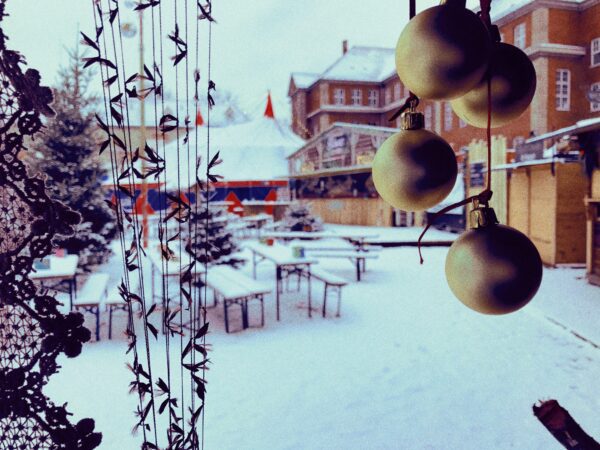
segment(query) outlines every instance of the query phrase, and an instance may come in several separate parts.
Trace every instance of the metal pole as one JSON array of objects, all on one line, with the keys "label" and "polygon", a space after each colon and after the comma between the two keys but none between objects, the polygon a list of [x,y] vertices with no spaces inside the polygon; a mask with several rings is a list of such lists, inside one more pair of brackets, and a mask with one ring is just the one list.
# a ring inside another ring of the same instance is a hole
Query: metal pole
[{"label": "metal pole", "polygon": [[[148,238],[149,234],[148,223],[148,205],[147,201],[148,195],[148,187],[146,179],[142,177],[142,190],[141,194],[142,198],[141,206],[142,210],[143,242],[143,247],[148,248]],[[139,16],[139,35],[140,39],[139,44],[139,48],[140,52],[139,57],[140,64],[139,69],[139,91],[141,95],[143,95],[144,89],[144,57],[143,34],[143,11],[140,9]],[[146,140],[145,113],[145,100],[142,98],[140,102],[140,141],[139,145],[140,153],[144,151]],[[145,175],[146,169],[146,163],[144,159],[141,159],[141,173]]]}]

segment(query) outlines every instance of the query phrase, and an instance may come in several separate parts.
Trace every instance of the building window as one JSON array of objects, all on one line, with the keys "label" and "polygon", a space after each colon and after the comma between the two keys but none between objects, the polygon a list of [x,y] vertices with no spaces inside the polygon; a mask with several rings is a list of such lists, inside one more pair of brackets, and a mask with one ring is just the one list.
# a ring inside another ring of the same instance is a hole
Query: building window
[{"label": "building window", "polygon": [[424,115],[425,127],[427,129],[432,130],[432,125],[433,113],[431,105],[429,105],[425,107]]},{"label": "building window", "polygon": [[379,106],[379,94],[378,90],[374,89],[370,89],[372,90],[369,90],[368,98],[368,102],[369,106],[373,106],[375,107]]},{"label": "building window", "polygon": [[590,45],[591,51],[591,65],[592,67],[600,65],[600,37],[592,40]]},{"label": "building window", "polygon": [[590,108],[591,112],[600,112],[600,82],[596,82],[596,83],[591,84],[590,90],[591,95],[594,96],[590,102]]},{"label": "building window", "polygon": [[334,91],[334,104],[337,105],[344,105],[345,103],[345,90],[341,88],[336,88]]},{"label": "building window", "polygon": [[444,127],[445,131],[449,131],[452,130],[453,122],[453,113],[452,108],[450,102],[445,102],[444,105]]},{"label": "building window", "polygon": [[395,83],[394,86],[394,98],[395,100],[399,100],[401,97],[401,84],[399,83]]},{"label": "building window", "polygon": [[514,28],[514,45],[519,48],[524,49],[526,46],[526,27],[525,23],[521,23]]},{"label": "building window", "polygon": [[360,89],[353,89],[352,92],[352,98],[351,96],[352,105],[361,105],[362,103],[362,90]]},{"label": "building window", "polygon": [[505,42],[505,35],[504,33],[500,33],[500,40],[501,42]]},{"label": "building window", "polygon": [[464,128],[468,125],[467,124],[464,120],[460,119],[459,120],[459,126],[460,128]]},{"label": "building window", "polygon": [[570,107],[570,71],[567,69],[556,69],[555,92],[555,102],[556,110],[561,111],[569,111]]}]

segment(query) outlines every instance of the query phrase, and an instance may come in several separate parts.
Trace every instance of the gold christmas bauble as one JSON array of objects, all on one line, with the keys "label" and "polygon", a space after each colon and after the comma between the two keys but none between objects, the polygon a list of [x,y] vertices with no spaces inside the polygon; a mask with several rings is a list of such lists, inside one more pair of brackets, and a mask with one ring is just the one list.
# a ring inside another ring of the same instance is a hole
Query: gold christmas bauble
[{"label": "gold christmas bauble", "polygon": [[457,164],[455,155],[451,147],[440,136],[424,129],[406,129],[392,135],[379,147],[372,164],[372,177],[377,191],[385,201],[394,207],[406,211],[422,211],[439,203],[448,195],[454,186],[457,174]]},{"label": "gold christmas bauble", "polygon": [[[498,127],[506,124],[516,119],[527,109],[533,98],[536,87],[536,74],[533,64],[525,53],[517,47],[504,43],[495,43],[493,49],[489,68],[491,79],[492,118],[491,127]],[[469,124],[481,128],[486,128],[488,119],[488,77],[486,73],[477,86],[460,98],[452,100],[451,104],[454,111],[459,117]]]},{"label": "gold christmas bauble", "polygon": [[525,306],[533,297],[539,288],[542,277],[542,262],[538,251],[534,245],[524,234],[513,228],[502,225],[495,224],[478,228],[474,228],[462,234],[451,246],[446,259],[445,270],[448,283],[453,293],[463,304],[480,313],[496,315],[511,313]]},{"label": "gold christmas bauble", "polygon": [[458,1],[426,9],[411,19],[400,35],[396,48],[396,68],[401,81],[418,97],[438,100],[455,98],[465,94],[475,86],[483,77],[488,65],[491,42],[487,29],[479,18]]}]

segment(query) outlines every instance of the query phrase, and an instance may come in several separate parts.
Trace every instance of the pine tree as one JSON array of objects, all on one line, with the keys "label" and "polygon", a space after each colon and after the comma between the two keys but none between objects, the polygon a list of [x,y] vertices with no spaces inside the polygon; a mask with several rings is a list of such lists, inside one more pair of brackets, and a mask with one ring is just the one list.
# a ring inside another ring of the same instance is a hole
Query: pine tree
[{"label": "pine tree", "polygon": [[303,202],[295,202],[290,204],[284,215],[283,222],[283,226],[286,230],[293,231],[321,231],[323,228],[322,220],[320,218],[313,215],[308,204]]},{"label": "pine tree", "polygon": [[82,219],[73,236],[59,236],[54,240],[57,247],[66,249],[68,253],[79,255],[79,271],[90,271],[92,267],[106,261],[111,253],[109,246],[117,231],[115,219],[112,212],[105,202],[105,193],[102,187],[102,179],[107,174],[97,156],[97,141],[94,137],[95,126],[94,109],[98,99],[88,93],[89,82],[93,75],[88,69],[82,71],[82,56],[76,48],[69,52],[69,65],[60,69],[58,86],[54,90],[55,101],[52,106],[56,113],[55,117],[46,124],[46,129],[42,137],[34,144],[36,158],[31,162],[35,170],[45,174],[48,193],[51,198],[61,201],[82,215]]},{"label": "pine tree", "polygon": [[191,233],[189,233],[192,238],[188,238],[186,246],[186,251],[192,255],[199,263],[215,265],[222,264],[237,266],[244,261],[236,256],[239,247],[234,239],[232,232],[226,228],[228,222],[226,214],[223,210],[216,210],[206,207],[205,202],[197,207],[194,206],[190,215],[190,223]]}]

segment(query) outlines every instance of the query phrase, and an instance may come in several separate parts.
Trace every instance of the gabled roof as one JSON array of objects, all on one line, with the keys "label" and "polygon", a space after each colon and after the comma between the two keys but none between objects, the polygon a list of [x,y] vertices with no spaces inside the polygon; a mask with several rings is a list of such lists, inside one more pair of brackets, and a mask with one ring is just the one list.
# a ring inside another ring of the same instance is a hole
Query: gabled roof
[{"label": "gabled roof", "polygon": [[307,89],[320,80],[348,81],[381,83],[395,74],[395,52],[393,48],[388,48],[356,46],[350,49],[338,59],[321,74],[295,72],[291,74],[290,86],[292,82],[297,89]]},{"label": "gabled roof", "polygon": [[366,47],[361,47],[355,46],[350,49],[328,68],[319,78],[325,80],[348,81],[381,82],[390,77],[395,71],[395,52],[393,48]]},{"label": "gabled roof", "polygon": [[293,72],[291,76],[295,86],[298,89],[304,89],[309,87],[319,78],[319,74],[313,73],[297,72]]},{"label": "gabled roof", "polygon": [[[523,7],[533,2],[535,0],[494,0],[491,5],[491,17],[492,21],[496,21],[512,13],[517,11]],[[585,2],[587,0],[560,0],[560,3],[577,5]],[[475,9],[478,10],[479,8]]]}]

